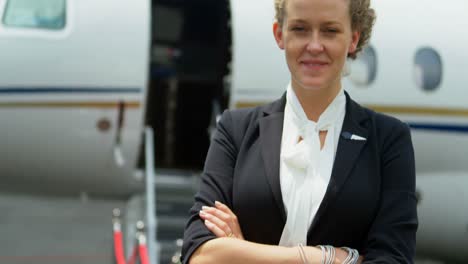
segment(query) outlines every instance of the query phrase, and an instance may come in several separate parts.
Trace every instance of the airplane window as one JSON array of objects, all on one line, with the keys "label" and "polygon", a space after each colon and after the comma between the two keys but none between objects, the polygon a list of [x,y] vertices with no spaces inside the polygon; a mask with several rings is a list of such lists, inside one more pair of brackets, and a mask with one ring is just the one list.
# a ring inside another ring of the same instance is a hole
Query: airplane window
[{"label": "airplane window", "polygon": [[64,28],[66,20],[66,0],[8,0],[7,3],[3,18],[3,22],[6,26],[17,27],[35,28],[53,30],[59,30]]},{"label": "airplane window", "polygon": [[442,64],[440,55],[435,50],[431,48],[426,47],[418,50],[415,56],[414,76],[416,81],[417,85],[426,91],[433,91],[437,89],[441,82],[442,76]]},{"label": "airplane window", "polygon": [[365,47],[355,60],[350,60],[349,62],[350,70],[349,77],[353,83],[359,86],[366,86],[371,84],[375,80],[377,72],[377,55],[375,50],[371,45]]}]

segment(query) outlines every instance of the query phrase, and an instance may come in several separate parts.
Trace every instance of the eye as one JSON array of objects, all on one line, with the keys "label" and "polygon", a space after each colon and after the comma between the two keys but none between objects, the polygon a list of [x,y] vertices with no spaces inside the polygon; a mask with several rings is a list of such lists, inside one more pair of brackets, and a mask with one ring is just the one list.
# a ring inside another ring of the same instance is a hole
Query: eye
[{"label": "eye", "polygon": [[327,28],[325,31],[328,33],[334,33],[332,34],[337,33],[340,31],[338,29],[334,28]]},{"label": "eye", "polygon": [[308,29],[305,26],[301,25],[291,25],[291,27],[289,29],[290,31],[299,33],[304,32]]},{"label": "eye", "polygon": [[289,30],[297,32],[301,32],[305,31],[305,27],[301,26],[294,26]]}]

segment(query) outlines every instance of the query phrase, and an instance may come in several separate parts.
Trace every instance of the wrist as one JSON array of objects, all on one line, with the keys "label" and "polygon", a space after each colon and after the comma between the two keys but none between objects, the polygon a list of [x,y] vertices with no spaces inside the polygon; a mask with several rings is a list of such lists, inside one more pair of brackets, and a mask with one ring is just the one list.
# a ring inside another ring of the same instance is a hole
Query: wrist
[{"label": "wrist", "polygon": [[282,249],[281,251],[285,254],[282,254],[282,261],[279,263],[288,264],[297,264],[301,263],[301,260],[299,252],[297,247],[282,247]]},{"label": "wrist", "polygon": [[[308,246],[303,248],[305,249],[304,250],[308,264],[321,264],[322,258],[322,250],[316,247]],[[298,262],[301,263],[303,262]]]}]

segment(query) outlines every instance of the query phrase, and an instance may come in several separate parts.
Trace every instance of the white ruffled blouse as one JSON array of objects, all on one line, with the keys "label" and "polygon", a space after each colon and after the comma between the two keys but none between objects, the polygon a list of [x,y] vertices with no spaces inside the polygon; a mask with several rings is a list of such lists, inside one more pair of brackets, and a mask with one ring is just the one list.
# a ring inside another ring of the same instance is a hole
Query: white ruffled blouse
[{"label": "white ruffled blouse", "polygon": [[[280,241],[279,246],[295,246],[301,243],[305,245],[307,241],[307,232],[314,218],[323,199],[330,180],[333,165],[337,149],[338,142],[345,115],[346,101],[343,88],[332,102],[322,114],[317,123],[308,119],[290,84],[287,89],[287,98],[284,116],[280,158],[280,182],[283,201],[287,214],[287,220]],[[328,131],[323,148],[320,149],[319,131]]]}]

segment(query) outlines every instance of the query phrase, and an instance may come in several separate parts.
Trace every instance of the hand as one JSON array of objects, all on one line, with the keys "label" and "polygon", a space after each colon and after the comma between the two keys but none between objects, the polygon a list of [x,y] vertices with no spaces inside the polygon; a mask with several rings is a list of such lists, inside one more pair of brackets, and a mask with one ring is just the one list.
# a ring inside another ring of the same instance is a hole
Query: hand
[{"label": "hand", "polygon": [[208,229],[214,233],[218,237],[230,237],[239,239],[244,240],[242,232],[236,215],[231,211],[229,207],[217,201],[216,202],[214,207],[203,206],[199,214],[203,220]]}]

